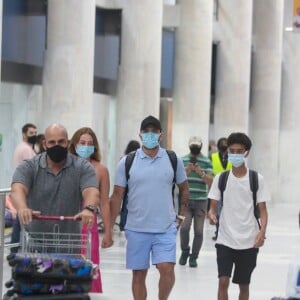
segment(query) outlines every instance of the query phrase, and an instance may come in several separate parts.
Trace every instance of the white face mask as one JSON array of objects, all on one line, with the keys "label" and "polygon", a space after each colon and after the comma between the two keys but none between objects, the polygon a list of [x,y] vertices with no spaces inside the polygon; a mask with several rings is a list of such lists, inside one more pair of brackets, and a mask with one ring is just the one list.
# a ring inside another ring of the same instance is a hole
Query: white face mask
[{"label": "white face mask", "polygon": [[244,154],[237,154],[229,153],[228,155],[228,159],[232,164],[233,166],[237,168],[241,166],[245,163],[245,158]]},{"label": "white face mask", "polygon": [[151,132],[141,133],[142,141],[143,146],[147,148],[148,149],[152,149],[156,148],[159,144],[159,140],[160,134],[158,133]]},{"label": "white face mask", "polygon": [[94,146],[86,145],[78,145],[76,148],[76,153],[81,157],[86,159],[90,157],[95,151],[95,147]]}]

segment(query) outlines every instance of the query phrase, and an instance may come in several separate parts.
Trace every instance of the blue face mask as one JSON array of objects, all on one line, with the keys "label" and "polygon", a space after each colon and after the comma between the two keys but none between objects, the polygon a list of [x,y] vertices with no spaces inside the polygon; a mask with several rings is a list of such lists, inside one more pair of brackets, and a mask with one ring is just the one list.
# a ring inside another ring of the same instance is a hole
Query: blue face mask
[{"label": "blue face mask", "polygon": [[245,161],[245,159],[244,154],[236,154],[228,153],[228,160],[231,162],[233,166],[237,168],[241,166],[242,166]]},{"label": "blue face mask", "polygon": [[152,149],[156,148],[159,144],[159,138],[160,134],[152,132],[148,132],[146,133],[142,133],[141,135],[142,139],[142,143],[144,147],[148,149]]},{"label": "blue face mask", "polygon": [[82,145],[78,145],[76,148],[76,152],[81,158],[85,158],[86,159],[90,157],[94,152],[95,151],[95,147],[93,146]]}]

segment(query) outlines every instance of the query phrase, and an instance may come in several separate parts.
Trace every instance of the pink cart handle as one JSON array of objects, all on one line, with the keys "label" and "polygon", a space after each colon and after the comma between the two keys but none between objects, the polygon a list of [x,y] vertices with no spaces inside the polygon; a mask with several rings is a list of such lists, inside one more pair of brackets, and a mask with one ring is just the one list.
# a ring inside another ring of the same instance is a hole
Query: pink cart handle
[{"label": "pink cart handle", "polygon": [[81,221],[81,218],[75,219],[74,220],[73,216],[56,216],[40,215],[33,215],[32,218],[36,220],[57,220],[62,221],[66,220],[77,221]]}]

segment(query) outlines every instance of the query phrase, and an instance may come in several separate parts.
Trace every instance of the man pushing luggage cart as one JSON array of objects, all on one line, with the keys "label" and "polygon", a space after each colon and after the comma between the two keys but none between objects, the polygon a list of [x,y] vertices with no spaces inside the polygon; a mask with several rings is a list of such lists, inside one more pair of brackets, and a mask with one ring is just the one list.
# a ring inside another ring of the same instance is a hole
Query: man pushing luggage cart
[{"label": "man pushing luggage cart", "polygon": [[[51,222],[45,222],[42,224],[32,221],[33,217],[40,214],[45,215],[56,216],[61,215],[70,216],[74,219],[81,219],[81,225],[86,225],[92,227],[94,220],[94,215],[99,204],[99,184],[97,181],[94,169],[88,161],[72,154],[68,153],[68,136],[65,127],[59,124],[53,124],[46,128],[44,146],[46,151],[32,159],[24,160],[16,169],[13,176],[11,191],[11,199],[13,204],[17,211],[21,223],[27,226],[29,232],[52,232]],[[65,233],[80,234],[80,225],[67,220],[64,224],[60,224],[60,232]],[[107,234],[102,244],[109,248],[112,244],[111,236]],[[110,223],[105,230],[110,230]]]},{"label": "man pushing luggage cart", "polygon": [[74,221],[72,217],[48,216],[40,216],[34,218],[36,222],[43,222],[52,223],[53,230],[49,232],[33,232],[27,231],[22,228],[21,251],[17,253],[10,254],[7,259],[12,269],[12,280],[6,284],[9,289],[5,295],[6,299],[28,299],[29,296],[39,296],[48,299],[57,299],[57,295],[67,294],[76,296],[76,299],[88,299],[87,294],[91,287],[93,276],[97,267],[90,261],[90,240],[90,233],[86,234],[79,234],[60,232],[60,224],[67,221]]}]

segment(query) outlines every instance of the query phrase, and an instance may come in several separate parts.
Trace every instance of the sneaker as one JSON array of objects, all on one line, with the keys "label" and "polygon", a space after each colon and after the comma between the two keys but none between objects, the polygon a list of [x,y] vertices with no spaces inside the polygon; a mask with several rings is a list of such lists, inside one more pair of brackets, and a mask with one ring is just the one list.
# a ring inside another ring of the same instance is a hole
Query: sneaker
[{"label": "sneaker", "polygon": [[189,266],[192,268],[196,268],[198,266],[197,263],[197,259],[193,257],[190,257],[189,262]]},{"label": "sneaker", "polygon": [[189,257],[189,251],[182,251],[182,253],[179,260],[179,264],[182,265],[186,265],[188,257]]}]

